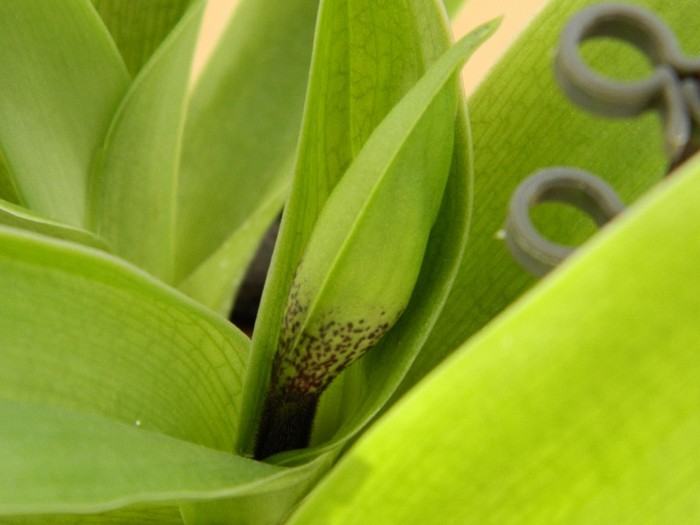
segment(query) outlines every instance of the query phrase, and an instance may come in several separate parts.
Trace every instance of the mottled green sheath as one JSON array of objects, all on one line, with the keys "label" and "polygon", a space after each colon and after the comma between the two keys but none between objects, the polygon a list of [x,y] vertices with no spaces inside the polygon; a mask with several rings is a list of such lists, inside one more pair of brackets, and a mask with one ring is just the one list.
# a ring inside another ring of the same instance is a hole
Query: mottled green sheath
[{"label": "mottled green sheath", "polygon": [[403,310],[389,314],[384,309],[378,312],[368,311],[368,316],[349,319],[329,311],[316,323],[302,330],[308,307],[307,303],[300,302],[299,294],[300,284],[297,276],[289,296],[279,344],[272,368],[271,387],[265,404],[260,434],[267,439],[260,441],[256,450],[256,457],[265,458],[279,451],[301,448],[308,444],[314,416],[320,396],[327,386],[346,368],[377,343],[400,316]]},{"label": "mottled green sheath", "polygon": [[293,280],[286,307],[259,431],[255,455],[261,459],[281,451],[307,447],[317,403],[322,392],[342,371],[372,348],[394,324],[408,304],[420,270],[429,236],[439,210],[451,162],[454,137],[454,125],[460,94],[454,73],[474,48],[474,42],[486,37],[496,27],[492,24],[481,28],[449,49],[429,70],[376,128],[329,196],[316,222]]},{"label": "mottled green sheath", "polygon": [[343,312],[330,310],[323,314],[316,322],[302,330],[302,326],[308,307],[299,301],[299,280],[295,279],[285,314],[282,333],[273,367],[273,384],[278,386],[280,391],[293,395],[297,393],[320,394],[340,372],[360,357],[382,337],[399,317],[403,309],[389,314],[383,309],[378,312],[369,307],[364,317],[344,317]]}]

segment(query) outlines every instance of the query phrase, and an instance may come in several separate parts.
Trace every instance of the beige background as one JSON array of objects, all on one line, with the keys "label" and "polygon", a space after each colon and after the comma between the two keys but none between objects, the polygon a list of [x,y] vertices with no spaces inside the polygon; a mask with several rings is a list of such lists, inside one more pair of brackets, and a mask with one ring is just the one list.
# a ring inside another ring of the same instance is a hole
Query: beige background
[{"label": "beige background", "polygon": [[[536,13],[548,0],[470,0],[455,21],[454,28],[455,38],[460,37],[481,23],[504,14],[504,20],[499,30],[473,57],[463,71],[464,84],[468,93],[472,90],[502,52],[533,17]],[[213,46],[224,27],[238,0],[209,0],[205,15],[203,31],[197,60],[195,64],[195,74],[201,67],[202,59]]]}]

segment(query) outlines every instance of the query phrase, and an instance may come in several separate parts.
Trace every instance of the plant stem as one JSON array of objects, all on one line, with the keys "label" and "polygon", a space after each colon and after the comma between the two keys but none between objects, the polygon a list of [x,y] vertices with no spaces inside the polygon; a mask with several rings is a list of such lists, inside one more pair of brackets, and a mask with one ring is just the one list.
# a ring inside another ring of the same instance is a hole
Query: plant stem
[{"label": "plant stem", "polygon": [[286,392],[280,392],[270,389],[266,397],[254,453],[255,459],[261,460],[281,452],[308,447],[311,434],[312,426],[318,403],[321,393],[301,394],[290,394]]}]

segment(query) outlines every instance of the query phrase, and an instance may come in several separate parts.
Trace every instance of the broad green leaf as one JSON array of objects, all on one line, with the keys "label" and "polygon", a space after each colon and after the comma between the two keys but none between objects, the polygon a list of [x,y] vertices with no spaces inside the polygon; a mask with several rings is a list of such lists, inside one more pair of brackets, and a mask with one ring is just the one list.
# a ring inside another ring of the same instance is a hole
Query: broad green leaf
[{"label": "broad green leaf", "polygon": [[184,14],[191,0],[92,0],[93,4],[113,38],[131,75],[135,76],[146,63],[165,38]]},{"label": "broad green leaf", "polygon": [[[317,41],[322,42],[325,34],[331,44],[317,47],[307,107],[306,122],[298,160],[296,185],[286,207],[273,264],[274,271],[268,282],[259,316],[259,325],[265,330],[257,330],[254,336],[253,373],[258,375],[251,380],[264,386],[272,354],[276,349],[282,314],[291,279],[315,219],[332,186],[353,160],[353,151],[358,152],[357,164],[348,170],[380,170],[395,157],[406,155],[404,148],[413,129],[448,78],[482,40],[488,36],[492,28],[481,28],[456,47],[396,106],[365,143],[367,137],[390,109],[390,104],[397,101],[413,75],[420,76],[421,70],[449,41],[440,10],[435,5],[403,6],[390,12],[375,9],[360,2],[352,3],[352,9],[337,3],[323,3]],[[461,178],[452,188],[461,188],[461,209],[464,217],[468,215],[465,191],[466,165],[461,162],[453,176]],[[400,75],[401,56],[389,61],[386,54],[392,49],[405,51],[406,77]],[[257,407],[260,388],[246,388],[247,402]],[[401,46],[390,40],[395,37],[401,42],[412,34],[425,37]],[[452,242],[459,244],[464,240],[463,232],[451,230]],[[350,394],[356,404],[368,401],[358,390]],[[325,408],[329,417],[336,419],[339,406]],[[358,418],[362,421],[369,415],[363,409],[353,422],[356,431]],[[458,147],[464,151],[469,148],[463,133]],[[421,321],[429,323],[431,312],[423,310]],[[365,44],[373,39],[377,41],[376,48],[368,48]],[[404,348],[409,356],[414,349],[407,341]],[[366,24],[371,21],[377,23],[370,34]],[[370,404],[378,402],[373,391],[369,394]],[[438,280],[452,278],[448,269]],[[344,100],[353,101],[347,108],[337,102]],[[421,50],[419,42],[429,42],[430,46]],[[457,261],[447,260],[445,270]],[[382,368],[380,374],[391,373],[391,369]],[[388,87],[370,90],[367,85]],[[459,258],[461,248],[450,254]],[[399,31],[403,25],[414,32]],[[388,380],[387,385],[390,390],[396,383]],[[442,117],[452,120],[454,116],[449,114]],[[344,428],[343,439],[349,436]]]},{"label": "broad green leaf", "polygon": [[[230,308],[233,295],[255,253],[255,248],[282,205],[281,197],[287,193],[293,157],[298,137],[309,66],[318,0],[242,0],[236,9],[230,24],[198,80],[191,98],[185,131],[178,196],[177,249],[177,280],[186,292],[199,300],[206,298],[209,306],[216,309]],[[270,212],[276,199],[277,210]],[[213,282],[221,291],[215,292]]]},{"label": "broad green leaf", "polygon": [[[52,407],[0,400],[0,416],[5,423],[0,430],[0,513],[3,523],[182,523],[179,511],[168,510],[181,504],[186,521],[192,524],[193,509],[201,510],[207,506],[194,503],[212,498],[249,496],[250,501],[265,501],[267,514],[279,506],[285,514],[289,506],[275,499],[275,493],[290,488],[292,494],[308,491],[309,470],[317,468],[313,463],[295,470],[271,466],[169,437],[143,428],[88,414]],[[239,506],[218,517],[219,522],[260,524],[261,509]]]},{"label": "broad green leaf", "polygon": [[[553,53],[564,25],[570,16],[591,0],[551,1],[515,43],[469,100],[474,137],[475,169],[474,213],[469,247],[446,307],[426,347],[419,357],[407,386],[411,385],[468,337],[476,332],[535,282],[512,258],[506,246],[497,236],[504,223],[509,199],[519,183],[539,168],[560,165],[585,169],[604,178],[628,204],[660,179],[666,168],[660,119],[655,113],[632,119],[608,119],[593,115],[577,107],[564,96],[555,81],[553,73]],[[623,44],[601,40],[585,45],[585,55],[594,68],[625,78],[647,75],[649,65]],[[658,13],[676,33],[684,51],[690,55],[700,53],[700,36],[691,20],[697,4],[692,0],[684,0],[671,4],[662,0],[641,0],[636,2]],[[543,214],[540,220],[549,236],[562,242],[580,238],[584,232],[590,233],[589,223],[577,215]]]},{"label": "broad green leaf", "polygon": [[0,515],[63,514],[99,513],[136,504],[193,501],[224,493],[230,495],[261,492],[261,480],[274,480],[277,484],[285,482],[287,470],[179,440],[162,434],[89,414],[51,407],[0,400],[0,448]]},{"label": "broad green leaf", "polygon": [[209,525],[214,523],[229,525],[255,525],[284,523],[291,510],[311,489],[318,481],[322,474],[330,468],[331,464],[330,458],[320,457],[313,461],[293,468],[275,467],[272,475],[262,478],[254,490],[241,491],[236,484],[224,482],[219,490],[213,490],[200,502],[194,501],[181,503],[182,514],[186,525]]},{"label": "broad green leaf", "polygon": [[182,525],[183,522],[179,508],[171,504],[155,504],[142,506],[136,505],[112,511],[95,514],[67,515],[22,515],[3,518],[3,525],[132,525]]},{"label": "broad green leaf", "polygon": [[698,353],[697,312],[700,308],[700,276],[695,265],[700,253],[697,234],[700,229],[700,160],[695,161],[634,207],[465,346],[365,435],[303,505],[290,524],[377,523],[692,523],[700,511],[700,415],[700,357]]},{"label": "broad green leaf", "polygon": [[37,233],[99,249],[108,250],[107,246],[103,240],[89,232],[68,226],[64,224],[41,217],[22,207],[5,201],[0,200],[0,224],[16,228],[19,228]]},{"label": "broad green leaf", "polygon": [[287,184],[281,180],[283,186],[276,192],[271,191],[267,201],[259,203],[257,207],[246,220],[225,240],[223,244],[178,286],[180,290],[200,303],[226,317],[230,315],[232,298],[240,286],[245,275],[245,269],[249,266],[252,254],[257,249],[261,232],[267,230],[271,222],[278,214],[287,195]]},{"label": "broad green leaf", "polygon": [[0,398],[66,408],[99,415],[164,434],[225,451],[235,451],[240,407],[241,383],[247,360],[248,339],[227,322],[139,270],[104,252],[6,227],[0,229]]},{"label": "broad green leaf", "polygon": [[103,140],[111,118],[127,87],[128,75],[114,44],[88,0],[68,2],[0,2],[0,67],[3,77],[0,89],[0,148],[7,172],[1,185],[4,199],[23,205],[36,213],[75,227],[86,226],[87,183],[94,153]]},{"label": "broad green leaf", "polygon": [[0,148],[0,199],[15,204],[19,203],[20,199],[17,189],[7,166],[2,152],[2,148]]},{"label": "broad green leaf", "polygon": [[[439,314],[454,277],[467,240],[470,202],[471,162],[470,137],[466,120],[461,115],[456,130],[455,143],[467,144],[464,149],[454,149],[452,173],[447,185],[442,207],[429,242],[420,275],[409,304],[394,329],[388,333],[378,346],[367,354],[357,366],[349,370],[342,381],[334,385],[322,400],[321,415],[315,422],[314,441],[321,449],[334,447],[352,438],[386,405],[428,336],[433,325]],[[316,450],[309,455],[317,454]]]},{"label": "broad green leaf", "polygon": [[[439,224],[444,226],[449,224],[453,225],[454,229],[445,229],[446,237],[437,236],[431,240],[430,253],[436,255],[436,271],[449,270],[444,273],[434,274],[427,272],[428,277],[434,279],[435,290],[430,291],[427,285],[429,280],[424,278],[423,282],[426,286],[419,295],[439,304],[440,296],[444,297],[444,289],[449,286],[449,281],[452,276],[450,270],[454,270],[455,262],[459,260],[465,235],[465,225],[468,215],[467,204],[468,198],[466,188],[468,184],[467,178],[468,168],[468,161],[465,155],[468,148],[466,124],[462,116],[458,122],[456,140],[465,147],[455,151],[454,171],[448,183],[452,191],[443,205],[442,214],[438,220]],[[188,523],[208,523],[220,521],[224,521],[222,516],[227,516],[236,524],[234,516],[239,516],[239,512],[250,507],[258,511],[249,517],[245,512],[241,518],[241,523],[257,523],[254,519],[255,514],[260,519],[260,512],[264,509],[271,509],[277,512],[276,518],[269,518],[267,522],[277,522],[304,493],[307,488],[296,486],[293,492],[291,487],[275,496],[274,501],[258,501],[247,499],[239,499],[214,501],[209,504],[193,505],[189,518]],[[422,96],[414,94],[414,99],[409,98],[403,105],[403,109],[398,112],[399,116],[406,111],[410,114],[414,112],[419,115],[423,112],[430,100],[430,90],[427,84],[432,84],[433,89],[439,90],[440,85],[435,86],[436,78],[446,74],[444,70],[447,64],[443,63],[443,71],[434,71],[432,76],[423,87]],[[309,465],[320,464],[315,470],[305,473],[307,484],[311,483],[314,477],[327,468],[322,466],[337,455],[337,451],[330,450],[326,453],[317,450],[308,457],[296,456],[296,461],[307,460],[314,456],[319,456]],[[440,17],[435,18],[436,12],[426,7],[424,11],[418,10],[418,14],[424,15],[428,13],[431,17],[432,24],[437,22],[437,26],[432,26],[430,33],[434,34],[436,47],[442,38],[443,45],[447,47],[447,38]],[[251,374],[247,383],[245,394],[255,396],[255,381],[260,378],[260,371],[253,365],[248,368]],[[484,30],[481,34],[473,35],[470,43],[461,42],[462,47],[452,53],[468,53],[468,48],[476,46],[479,38],[484,38],[488,31]],[[367,118],[368,115],[380,122],[383,116],[369,111],[365,108],[365,112],[355,114],[355,117]],[[462,219],[451,222],[447,219],[447,210],[461,212],[458,216]],[[392,130],[386,134],[401,142],[401,134],[406,135],[405,131]],[[327,42],[336,42],[337,33],[332,31],[327,34],[334,36]],[[253,414],[256,408],[245,405],[247,413]],[[254,422],[252,416],[249,421],[249,431],[253,431]],[[390,394],[392,390],[390,386],[387,392],[382,392],[385,400]],[[285,216],[290,215],[291,200],[286,209]],[[393,140],[388,137],[381,137],[380,143]],[[310,125],[314,125],[315,120],[311,117],[307,117]],[[425,312],[417,317],[422,321],[425,321]],[[421,333],[422,325],[416,324],[416,330]],[[418,106],[410,110],[413,102],[419,102]],[[415,75],[421,75],[420,68],[416,68]],[[371,62],[367,61],[366,68],[371,71],[370,66]],[[377,405],[381,406],[382,401],[373,400]],[[352,431],[357,431],[357,425],[352,425]],[[395,97],[400,97],[402,93],[397,91]],[[328,449],[337,448],[340,443],[338,443]],[[300,215],[297,220],[304,220],[304,216]],[[418,20],[425,20],[424,16],[417,17]],[[409,15],[416,16],[416,12],[410,12]],[[324,53],[325,46],[318,50]],[[312,81],[311,87],[312,91],[315,85]],[[285,504],[279,509],[280,502]],[[297,466],[293,470],[304,468]],[[369,417],[365,412],[362,417]],[[457,64],[453,64],[451,68],[455,68]],[[402,119],[395,116],[396,121]],[[324,19],[322,13],[321,25]],[[361,11],[358,5],[356,10]],[[424,51],[427,55],[430,50]],[[315,67],[321,68],[321,64]],[[311,101],[314,95],[310,95]],[[334,176],[340,176],[336,172]],[[376,406],[372,410],[377,411]],[[376,33],[382,35],[381,31]],[[404,78],[403,82],[408,83]],[[339,130],[342,135],[343,130]],[[437,252],[441,253],[437,257]],[[272,504],[276,503],[277,507]],[[409,86],[405,86],[407,90]]]},{"label": "broad green leaf", "polygon": [[168,282],[173,280],[175,252],[175,226],[177,179],[186,107],[186,97],[193,54],[205,2],[197,1],[140,73],[131,86],[114,118],[97,163],[91,190],[91,220],[93,229],[108,241],[117,254]]},{"label": "broad green leaf", "polygon": [[[327,356],[299,344],[298,349],[285,351],[285,360],[293,364],[291,372],[305,369],[296,360],[317,360],[327,364],[328,373],[334,370],[334,358],[341,362],[363,349],[362,344],[403,312],[414,289],[432,227],[438,213],[452,158],[458,88],[452,76],[481,41],[490,35],[496,25],[492,24],[480,28],[450,49],[426,74],[379,125],[331,193],[317,222],[294,278],[291,308],[301,307],[302,315],[290,319],[285,313],[285,328],[281,338],[289,337],[287,324],[299,322],[301,331],[313,342],[317,337]],[[420,347],[420,330],[414,331],[404,325],[404,330],[394,335],[402,340],[390,362],[375,360],[365,368],[380,372],[361,388],[355,388],[348,394],[360,406],[369,398],[370,406],[385,402],[388,398],[377,394],[396,387],[406,367]],[[423,330],[439,309],[440,297],[426,295],[433,300],[418,304],[411,321]],[[444,295],[456,261],[452,259],[439,267],[446,275],[422,273]],[[459,230],[448,229],[456,237],[438,243],[445,251],[438,255],[455,254],[448,243],[453,241],[461,249]],[[465,212],[467,168],[463,170],[459,197],[465,200],[458,211]],[[373,354],[386,352],[382,342],[368,351]],[[340,337],[326,328],[332,322]],[[353,412],[368,416],[364,408]],[[407,337],[406,329],[415,336],[417,340]],[[313,367],[306,373],[313,377]]]},{"label": "broad green leaf", "polygon": [[[321,1],[314,40],[314,52],[309,79],[299,149],[297,153],[294,185],[286,205],[256,323],[259,328],[254,331],[252,360],[243,404],[250,414],[260,414],[271,363],[278,342],[281,325],[292,278],[315,221],[330,190],[351,160],[349,90],[350,85],[348,0],[335,1]],[[258,423],[257,417],[250,417],[242,431],[248,449],[253,451],[255,434]]]}]

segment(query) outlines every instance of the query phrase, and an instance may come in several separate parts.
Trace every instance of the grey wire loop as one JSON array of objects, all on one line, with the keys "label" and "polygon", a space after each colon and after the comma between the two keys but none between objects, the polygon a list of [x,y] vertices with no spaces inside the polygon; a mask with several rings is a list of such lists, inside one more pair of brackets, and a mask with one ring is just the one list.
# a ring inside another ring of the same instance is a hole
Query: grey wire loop
[{"label": "grey wire loop", "polygon": [[505,227],[505,241],[516,261],[528,271],[538,276],[543,276],[573,252],[575,247],[552,242],[541,235],[530,220],[530,210],[542,202],[554,201],[572,205],[589,214],[600,227],[624,210],[624,205],[612,188],[599,178],[583,170],[566,167],[551,167],[537,172],[529,177],[518,187],[511,200]]},{"label": "grey wire loop", "polygon": [[[660,110],[664,124],[664,132],[667,151],[672,161],[679,160],[691,139],[693,124],[700,125],[700,57],[687,57],[681,51],[675,36],[668,26],[656,15],[640,7],[626,4],[598,4],[581,10],[569,20],[562,34],[555,62],[555,75],[562,89],[574,102],[591,111],[613,117],[635,116],[649,109],[656,108]],[[650,76],[636,81],[624,82],[606,78],[591,70],[581,57],[579,49],[584,41],[598,37],[609,37],[625,41],[641,50],[656,68]]]}]

